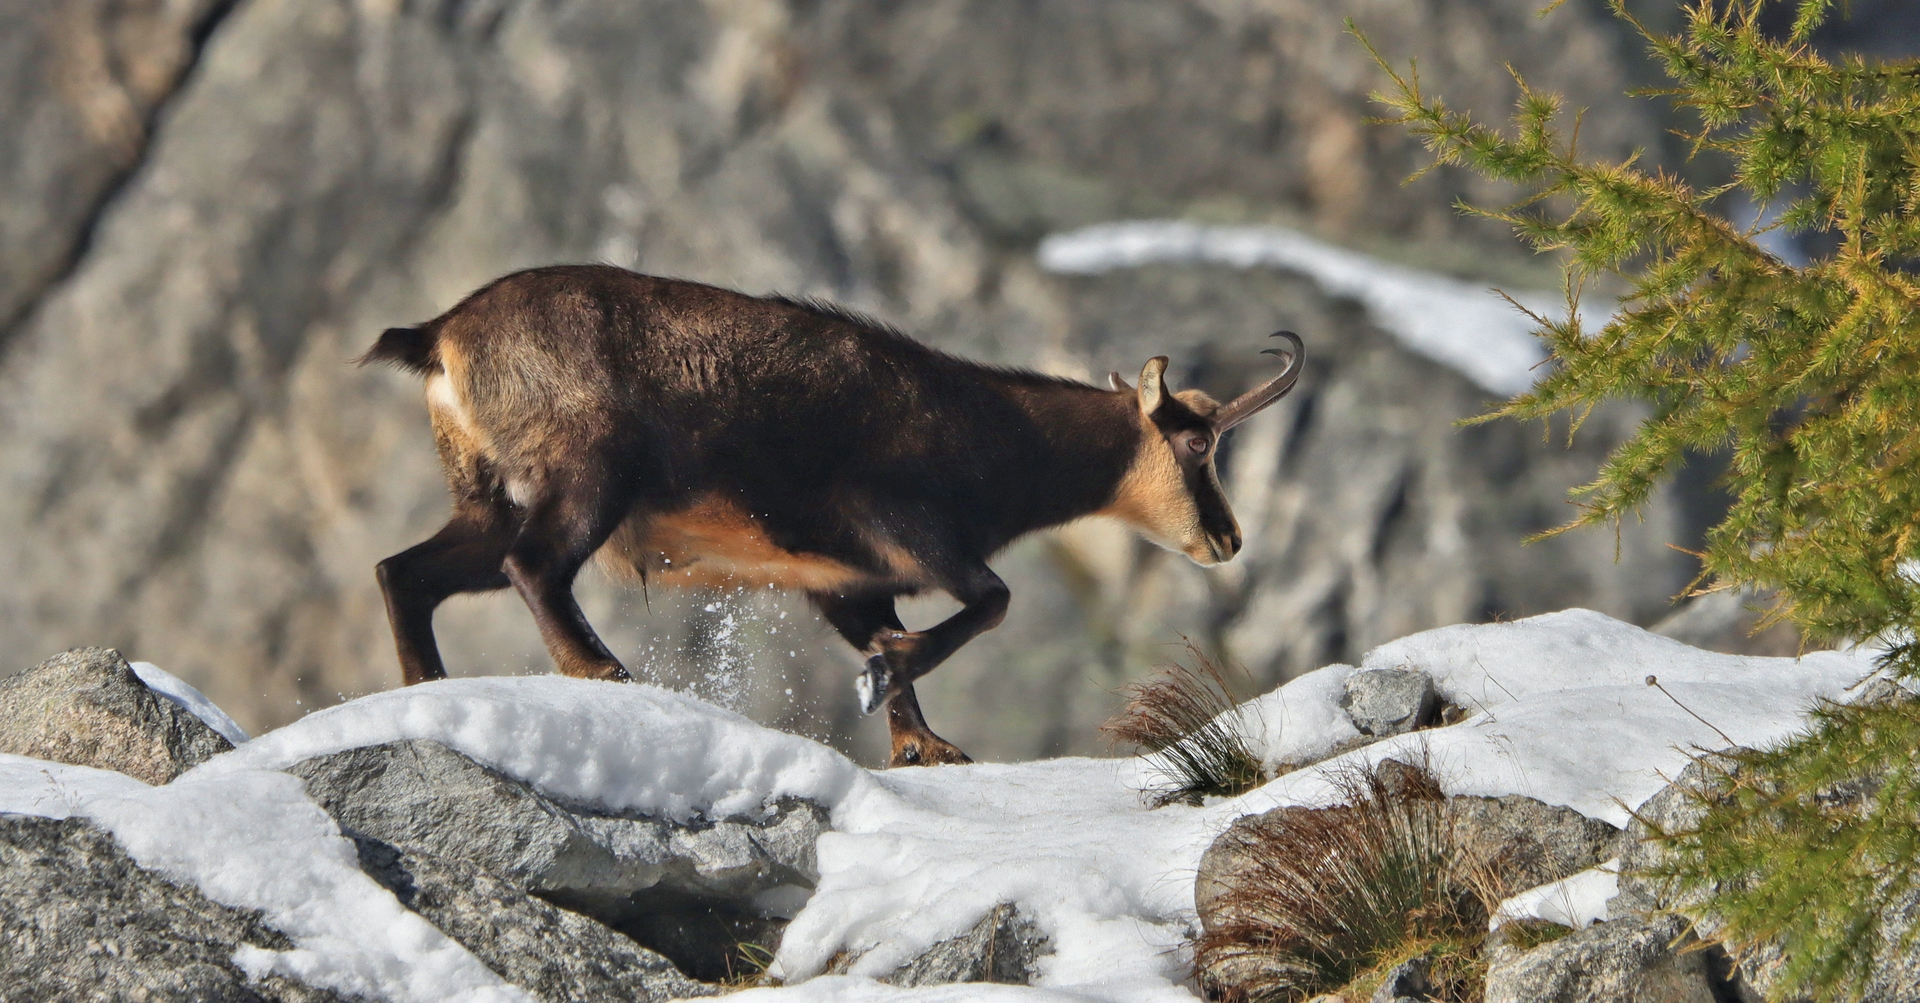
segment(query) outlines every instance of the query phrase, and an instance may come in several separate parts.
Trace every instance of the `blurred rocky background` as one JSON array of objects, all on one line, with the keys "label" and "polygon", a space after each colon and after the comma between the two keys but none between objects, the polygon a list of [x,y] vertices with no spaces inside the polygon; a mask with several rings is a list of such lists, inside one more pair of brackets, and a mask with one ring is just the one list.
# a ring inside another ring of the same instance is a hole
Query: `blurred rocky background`
[{"label": "blurred rocky background", "polygon": [[[1572,444],[1535,426],[1457,426],[1492,396],[1462,374],[1407,350],[1358,306],[1289,271],[1172,263],[1078,277],[1046,273],[1035,261],[1041,238],[1095,222],[1151,217],[1284,225],[1393,262],[1517,291],[1552,290],[1556,274],[1498,226],[1460,216],[1451,201],[1502,195],[1447,169],[1403,186],[1424,156],[1402,131],[1364,125],[1378,73],[1341,25],[1350,15],[1391,58],[1419,57],[1423,84],[1455,106],[1500,116],[1517,94],[1504,64],[1586,110],[1580,143],[1594,154],[1683,163],[1665,106],[1623,92],[1657,81],[1640,45],[1590,0],[1538,17],[1534,0],[754,0],[61,0],[0,0],[0,597],[0,674],[79,644],[112,645],[188,679],[254,731],[399,681],[372,565],[435,530],[447,506],[416,379],[347,364],[384,327],[427,320],[499,273],[552,262],[601,261],[743,289],[824,296],[863,309],[947,350],[1092,379],[1168,353],[1176,383],[1232,395],[1272,369],[1256,351],[1279,326],[1304,334],[1312,361],[1298,393],[1231,436],[1222,466],[1249,542],[1236,563],[1207,571],[1091,522],[1021,542],[997,562],[1016,595],[1010,617],[922,684],[932,725],[982,759],[1093,752],[1120,685],[1174,654],[1182,634],[1245,665],[1258,689],[1414,630],[1582,605],[1648,625],[1668,617],[1694,569],[1685,547],[1718,512],[1708,461],[1622,530],[1520,542],[1570,515],[1564,496],[1636,419],[1629,408],[1596,413]],[[853,658],[801,602],[766,594],[630,594],[587,572],[579,591],[609,645],[645,675],[878,760],[884,727],[856,716]],[[455,674],[548,672],[545,653],[519,600],[508,593],[450,602],[437,623]],[[1791,637],[1746,641],[1738,605],[1686,621],[1708,643],[1780,645]],[[910,625],[952,608],[931,598],[908,607]],[[1855,0],[1855,23],[1886,13]]]}]

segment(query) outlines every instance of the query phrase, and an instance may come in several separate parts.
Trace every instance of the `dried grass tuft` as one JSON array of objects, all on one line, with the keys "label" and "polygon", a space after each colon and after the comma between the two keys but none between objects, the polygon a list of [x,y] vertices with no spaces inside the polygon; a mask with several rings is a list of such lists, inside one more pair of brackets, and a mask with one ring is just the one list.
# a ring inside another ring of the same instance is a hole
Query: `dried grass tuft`
[{"label": "dried grass tuft", "polygon": [[1241,731],[1237,711],[1241,701],[1234,697],[1225,670],[1189,639],[1183,639],[1186,659],[1161,667],[1155,677],[1126,687],[1127,704],[1100,729],[1113,743],[1130,743],[1147,751],[1155,781],[1143,792],[1154,807],[1178,802],[1198,804],[1207,796],[1233,796],[1256,788],[1266,780],[1260,760]]},{"label": "dried grass tuft", "polygon": [[1211,998],[1252,1003],[1289,1003],[1379,978],[1387,967],[1415,953],[1436,958],[1437,1001],[1478,1000],[1482,968],[1473,963],[1502,890],[1459,844],[1443,792],[1424,762],[1413,766],[1389,761],[1376,768],[1350,771],[1335,777],[1341,804],[1331,808],[1283,813],[1267,826],[1233,832],[1240,838],[1238,880],[1219,900],[1215,922],[1194,944],[1194,972]]}]

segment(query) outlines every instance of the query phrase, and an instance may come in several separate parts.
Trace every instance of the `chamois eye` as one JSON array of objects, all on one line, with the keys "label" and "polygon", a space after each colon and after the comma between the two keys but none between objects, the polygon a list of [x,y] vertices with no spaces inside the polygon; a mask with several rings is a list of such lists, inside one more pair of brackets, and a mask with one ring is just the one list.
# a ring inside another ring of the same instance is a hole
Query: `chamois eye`
[{"label": "chamois eye", "polygon": [[1204,437],[1196,436],[1189,439],[1187,444],[1190,451],[1196,454],[1204,454],[1207,450],[1209,445],[1207,440]]}]

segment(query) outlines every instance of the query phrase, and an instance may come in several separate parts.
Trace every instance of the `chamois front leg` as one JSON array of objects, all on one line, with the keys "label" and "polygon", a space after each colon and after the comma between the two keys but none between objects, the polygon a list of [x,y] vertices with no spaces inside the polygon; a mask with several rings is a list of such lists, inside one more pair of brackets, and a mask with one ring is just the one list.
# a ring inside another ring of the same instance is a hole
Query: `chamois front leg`
[{"label": "chamois front leg", "polygon": [[973,638],[1003,622],[1011,594],[1002,579],[982,564],[946,590],[965,605],[961,610],[936,626],[923,631],[907,631],[897,623],[874,632],[866,649],[870,654],[864,674],[858,682],[864,711],[870,714],[886,701],[889,695],[931,671]]},{"label": "chamois front leg", "polygon": [[[890,767],[968,763],[972,760],[961,750],[932,732],[924,720],[912,684],[908,682],[894,686],[888,706],[888,721],[891,744]],[[895,609],[893,596],[881,592],[854,596],[813,594],[813,601],[839,633],[856,648],[870,651],[870,640],[881,631],[906,633]]]}]

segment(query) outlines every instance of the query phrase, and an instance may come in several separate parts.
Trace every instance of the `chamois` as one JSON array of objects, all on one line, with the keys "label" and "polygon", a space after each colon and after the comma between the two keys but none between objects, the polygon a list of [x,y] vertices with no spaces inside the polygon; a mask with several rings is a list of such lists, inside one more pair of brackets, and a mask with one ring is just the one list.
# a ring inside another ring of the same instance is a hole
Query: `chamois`
[{"label": "chamois", "polygon": [[[387,330],[359,361],[392,363],[422,375],[437,448],[453,493],[453,516],[433,538],[380,562],[377,571],[406,684],[445,677],[432,626],[433,610],[450,595],[514,587],[526,603],[559,670],[570,676],[624,681],[630,677],[586,621],[571,592],[578,569],[595,554],[610,571],[654,584],[772,586],[804,592],[840,635],[867,657],[856,687],[866,713],[887,705],[894,766],[969,761],[926,726],[912,683],[1004,617],[1010,592],[985,562],[1021,535],[1097,513],[1119,517],[1157,543],[1206,566],[1233,558],[1243,539],[1218,482],[1213,459],[1219,435],[1290,390],[1304,365],[1301,341],[1288,331],[1284,372],[1224,406],[1195,389],[1173,393],[1163,382],[1166,356],[1147,361],[1134,388],[1113,373],[1111,390],[1026,371],[977,364],[928,348],[877,322],[817,301],[761,297],[604,266],[557,266],[522,271],[491,282],[430,323]],[[937,588],[965,606],[928,630],[907,631],[895,611],[895,598]]]}]

